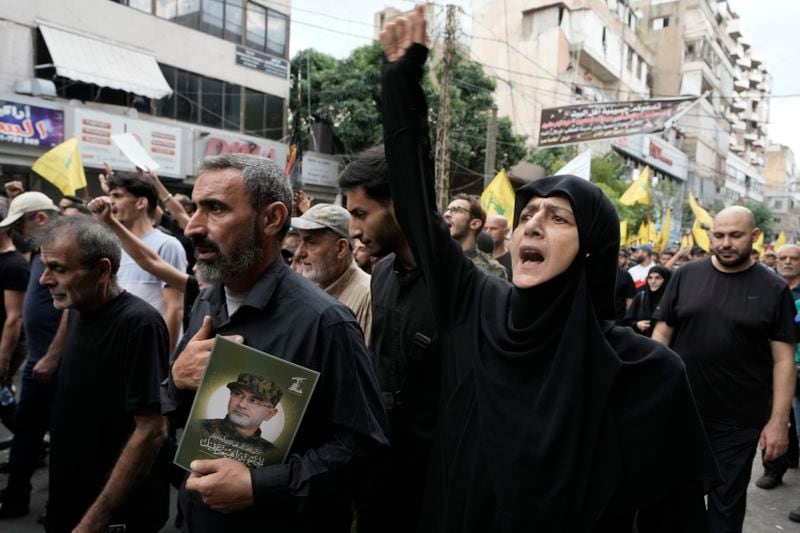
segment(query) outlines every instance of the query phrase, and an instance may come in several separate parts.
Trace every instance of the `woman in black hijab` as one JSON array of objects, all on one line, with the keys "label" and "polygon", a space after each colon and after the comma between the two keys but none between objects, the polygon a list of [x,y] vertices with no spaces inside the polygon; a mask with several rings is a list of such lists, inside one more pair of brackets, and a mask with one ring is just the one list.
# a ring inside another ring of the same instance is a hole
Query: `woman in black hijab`
[{"label": "woman in black hijab", "polygon": [[485,274],[464,256],[437,212],[425,98],[420,85],[427,52],[424,43],[424,11],[420,8],[410,17],[388,25],[381,38],[387,56],[382,79],[385,145],[395,214],[422,271],[437,321],[444,357],[440,411],[436,441],[432,453],[420,532],[580,533],[587,532],[705,532],[704,484],[719,478],[679,357],[665,347],[613,324],[616,265],[619,242],[618,218],[612,204],[594,184],[572,176],[549,177],[534,182],[517,191],[511,251],[514,286]]},{"label": "woman in black hijab", "polygon": [[632,303],[625,316],[625,324],[638,333],[650,338],[655,327],[653,315],[664,293],[672,272],[662,265],[655,265],[649,271],[646,282],[646,286],[636,294]]}]

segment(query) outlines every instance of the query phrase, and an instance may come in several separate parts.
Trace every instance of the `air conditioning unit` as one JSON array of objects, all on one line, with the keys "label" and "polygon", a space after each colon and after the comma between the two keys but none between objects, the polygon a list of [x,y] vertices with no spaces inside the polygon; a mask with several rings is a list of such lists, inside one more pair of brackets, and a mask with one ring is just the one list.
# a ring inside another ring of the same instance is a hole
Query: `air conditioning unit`
[{"label": "air conditioning unit", "polygon": [[35,96],[40,96],[46,98],[57,98],[56,89],[55,85],[52,81],[38,78],[34,78],[20,81],[15,84],[15,93],[17,94]]}]

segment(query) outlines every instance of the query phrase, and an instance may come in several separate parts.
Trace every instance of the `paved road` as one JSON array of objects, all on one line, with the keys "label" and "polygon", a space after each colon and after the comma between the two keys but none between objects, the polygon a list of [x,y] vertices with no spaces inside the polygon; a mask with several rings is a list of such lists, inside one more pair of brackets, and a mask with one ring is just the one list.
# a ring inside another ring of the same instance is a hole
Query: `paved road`
[{"label": "paved road", "polygon": [[[770,491],[760,490],[752,484],[761,474],[760,460],[755,460],[752,479],[748,492],[748,511],[745,522],[744,533],[800,532],[800,524],[789,521],[787,517],[789,511],[800,506],[800,471],[796,469],[789,470],[784,478],[784,484]],[[47,494],[47,469],[43,468],[36,471],[33,481],[34,490],[32,499],[31,514],[23,518],[0,522],[0,531],[12,533],[25,533],[42,532],[42,527],[36,523],[36,518],[43,513]],[[163,531],[169,533],[177,532],[171,521]],[[7,476],[0,473],[0,488],[5,486]],[[3,450],[0,454],[0,461],[7,461],[8,452]],[[8,438],[4,428],[0,428],[0,439]],[[173,490],[173,510],[175,494]]]}]

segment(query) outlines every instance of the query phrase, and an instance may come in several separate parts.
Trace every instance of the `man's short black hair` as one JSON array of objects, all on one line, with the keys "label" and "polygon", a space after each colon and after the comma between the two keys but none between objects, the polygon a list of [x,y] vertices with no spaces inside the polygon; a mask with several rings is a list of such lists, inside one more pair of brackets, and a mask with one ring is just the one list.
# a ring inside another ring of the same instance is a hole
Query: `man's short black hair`
[{"label": "man's short black hair", "polygon": [[469,203],[469,209],[470,221],[474,219],[479,219],[481,222],[481,226],[477,228],[476,233],[481,231],[486,221],[486,213],[483,209],[480,203],[480,200],[477,196],[464,193],[459,193],[452,197],[452,201],[459,200],[463,200]]},{"label": "man's short black hair", "polygon": [[363,187],[366,195],[372,199],[384,203],[391,202],[391,191],[389,183],[388,165],[387,164],[383,145],[378,145],[361,152],[345,169],[340,176],[338,182],[340,188],[344,190],[351,189],[359,186]]},{"label": "man's short black hair", "polygon": [[72,203],[76,205],[83,205],[84,203],[83,199],[73,195],[65,195],[61,198],[68,200]]},{"label": "man's short black hair", "polygon": [[137,198],[143,197],[147,199],[148,203],[147,213],[150,218],[155,216],[158,198],[156,189],[154,185],[145,179],[135,174],[126,172],[116,172],[107,177],[107,184],[110,191],[116,188],[122,188]]}]

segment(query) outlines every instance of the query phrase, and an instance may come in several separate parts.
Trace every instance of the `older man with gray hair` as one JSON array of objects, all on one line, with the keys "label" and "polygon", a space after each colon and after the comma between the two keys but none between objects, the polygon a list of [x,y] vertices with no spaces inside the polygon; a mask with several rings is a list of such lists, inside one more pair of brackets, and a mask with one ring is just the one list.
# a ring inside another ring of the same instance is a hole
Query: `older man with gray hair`
[{"label": "older man with gray hair", "polygon": [[343,303],[353,311],[365,336],[365,341],[369,346],[372,321],[372,306],[370,288],[370,276],[358,267],[353,258],[352,244],[348,236],[350,215],[346,209],[332,204],[319,204],[312,207],[301,216],[292,219],[292,226],[298,230],[300,235],[300,243],[296,251],[296,258],[301,263],[303,276],[313,282],[330,295]]}]

